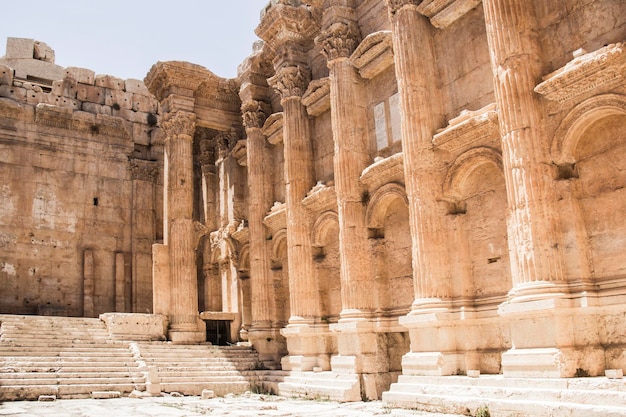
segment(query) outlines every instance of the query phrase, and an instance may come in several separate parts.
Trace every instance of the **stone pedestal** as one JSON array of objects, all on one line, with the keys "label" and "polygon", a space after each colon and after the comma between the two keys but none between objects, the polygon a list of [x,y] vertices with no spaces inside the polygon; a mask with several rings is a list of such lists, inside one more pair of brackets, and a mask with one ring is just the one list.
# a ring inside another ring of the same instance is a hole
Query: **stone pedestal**
[{"label": "stone pedestal", "polygon": [[331,366],[330,361],[330,354],[326,353],[332,351],[332,335],[327,324],[312,324],[308,325],[302,324],[289,325],[281,330],[280,333],[286,339],[289,355],[282,358],[281,363],[283,370],[300,372],[311,371],[315,369],[322,370],[330,370]]}]

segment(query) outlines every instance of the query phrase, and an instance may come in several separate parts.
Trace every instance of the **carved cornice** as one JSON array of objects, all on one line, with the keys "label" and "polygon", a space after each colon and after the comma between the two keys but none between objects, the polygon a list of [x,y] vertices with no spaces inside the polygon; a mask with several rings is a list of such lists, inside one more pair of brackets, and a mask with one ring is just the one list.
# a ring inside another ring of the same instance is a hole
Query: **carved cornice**
[{"label": "carved cornice", "polygon": [[368,35],[358,46],[350,58],[353,65],[358,69],[361,76],[367,79],[371,79],[382,72],[389,67],[394,64],[394,60],[391,31],[380,31]]},{"label": "carved cornice", "polygon": [[176,111],[174,112],[166,113],[161,122],[161,128],[164,130],[167,140],[178,135],[185,135],[193,137],[195,129],[196,116],[194,113],[183,111]]},{"label": "carved cornice", "polygon": [[237,141],[232,151],[232,155],[237,161],[239,165],[243,166],[247,166],[247,140],[243,139]]},{"label": "carved cornice", "polygon": [[417,8],[417,11],[430,19],[432,25],[437,28],[442,29],[449,26],[467,13],[481,3],[481,0],[423,0]]},{"label": "carved cornice", "polygon": [[535,87],[535,91],[550,100],[560,103],[573,99],[590,92],[605,92],[619,85],[623,85],[626,72],[626,56],[624,43],[617,43],[608,45],[594,52],[578,56],[560,69],[544,77],[544,81]]},{"label": "carved cornice", "polygon": [[239,93],[240,86],[237,80],[233,79],[224,79],[214,75],[206,79],[200,83],[194,93],[195,105],[200,106],[234,112],[238,112],[240,108],[241,104]]},{"label": "carved cornice", "polygon": [[316,44],[321,47],[321,52],[326,58],[328,62],[341,58],[346,58],[350,56],[360,42],[361,38],[360,31],[355,22],[336,22],[331,25],[320,35],[315,40]]},{"label": "carved cornice", "polygon": [[128,167],[131,173],[131,178],[134,180],[138,180],[151,182],[155,182],[158,176],[159,172],[159,164],[155,161],[150,161],[133,158],[129,160],[129,165]]},{"label": "carved cornice", "polygon": [[268,142],[274,145],[279,144],[283,142],[283,129],[284,113],[282,112],[272,114],[267,120],[266,120],[262,130],[264,135],[267,137]]},{"label": "carved cornice", "polygon": [[423,0],[385,0],[390,14],[395,15],[398,11],[407,6],[417,7]]},{"label": "carved cornice", "polygon": [[302,202],[304,207],[313,215],[321,213],[328,210],[337,210],[337,197],[334,185],[326,185],[320,182],[318,182],[307,194],[307,195]]},{"label": "carved cornice", "polygon": [[262,128],[264,124],[270,109],[270,105],[264,102],[256,100],[248,100],[243,103],[241,108],[244,127],[247,129]]},{"label": "carved cornice", "polygon": [[287,227],[286,210],[286,203],[275,202],[269,213],[267,215],[263,220],[263,222],[274,234],[278,231]]},{"label": "carved cornice", "polygon": [[302,103],[306,108],[308,114],[313,117],[319,116],[321,114],[330,109],[330,79],[326,77],[324,78],[311,81],[302,98]]},{"label": "carved cornice", "polygon": [[403,154],[400,152],[383,159],[378,160],[373,164],[364,169],[360,178],[361,183],[366,186],[369,192],[373,192],[385,184],[392,183],[404,183],[404,175]]},{"label": "carved cornice", "polygon": [[168,61],[166,62],[159,62],[152,67],[144,80],[145,85],[156,98],[161,101],[171,94],[175,94],[193,97],[193,93],[203,81],[212,78],[219,78],[209,70],[199,65],[178,61]]},{"label": "carved cornice", "polygon": [[314,15],[313,10],[309,7],[303,4],[298,0],[271,2],[263,12],[261,17],[261,21],[255,32],[258,36],[274,49],[278,46],[285,43],[294,43],[302,45],[310,41],[319,30],[318,17]]},{"label": "carved cornice", "polygon": [[268,79],[268,83],[273,87],[283,100],[294,97],[301,98],[307,87],[310,77],[308,69],[298,65],[294,66],[287,66],[279,69],[274,77]]},{"label": "carved cornice", "polygon": [[500,136],[498,116],[495,103],[493,103],[477,111],[463,111],[460,116],[450,120],[449,125],[439,133],[435,134],[432,140],[433,144],[436,148],[442,149],[454,153],[460,153],[468,149],[480,146],[488,146],[500,148]]}]

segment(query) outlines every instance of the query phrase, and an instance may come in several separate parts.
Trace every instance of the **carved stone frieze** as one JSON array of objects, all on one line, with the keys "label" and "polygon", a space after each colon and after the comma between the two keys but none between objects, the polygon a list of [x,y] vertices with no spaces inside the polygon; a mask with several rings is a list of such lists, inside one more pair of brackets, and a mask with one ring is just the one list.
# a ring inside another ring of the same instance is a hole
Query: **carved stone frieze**
[{"label": "carved stone frieze", "polygon": [[562,68],[544,77],[544,81],[535,87],[535,91],[550,100],[560,103],[570,100],[595,90],[604,92],[624,83],[626,71],[626,56],[624,43],[617,43],[608,45],[593,52],[580,55],[571,61]]},{"label": "carved stone frieze", "polygon": [[306,89],[310,79],[309,70],[301,66],[297,65],[298,66],[287,66],[279,69],[275,76],[269,79],[268,82],[283,99],[294,97],[301,97]]},{"label": "carved stone frieze", "polygon": [[35,122],[42,125],[59,128],[68,129],[72,126],[72,110],[67,108],[60,108],[55,106],[44,104],[40,104],[36,106],[35,118]]},{"label": "carved stone frieze", "polygon": [[310,116],[315,117],[330,109],[330,79],[327,77],[311,81],[302,98],[302,104],[305,105],[307,112]]},{"label": "carved stone frieze", "polygon": [[177,111],[173,112],[167,113],[161,122],[161,127],[165,132],[167,139],[179,135],[184,135],[193,136],[196,125],[195,123],[196,119],[196,115],[194,113],[183,111]]},{"label": "carved stone frieze", "polygon": [[473,112],[469,111],[462,112],[460,116],[450,120],[448,127],[447,127],[433,136],[433,145],[438,148],[454,153],[459,153],[470,148],[481,146],[489,146],[501,149],[498,116],[495,102],[479,110]]},{"label": "carved stone frieze", "polygon": [[391,31],[379,31],[368,35],[359,45],[353,53],[350,59],[354,67],[358,69],[361,76],[367,79],[371,79],[389,67],[394,64],[393,48]]},{"label": "carved stone frieze", "polygon": [[151,161],[133,158],[129,160],[129,170],[130,170],[132,179],[135,180],[154,182],[158,176],[159,172],[159,167],[157,161]]},{"label": "carved stone frieze", "polygon": [[287,227],[286,204],[279,202],[275,202],[270,211],[264,219],[263,222],[274,234],[278,231]]},{"label": "carved stone frieze", "polygon": [[329,62],[339,58],[346,58],[350,56],[360,42],[361,38],[360,31],[358,27],[355,22],[335,22],[314,40],[321,47],[321,51]]},{"label": "carved stone frieze", "polygon": [[337,197],[334,185],[330,184],[325,184],[318,182],[309,192],[303,200],[303,204],[312,215],[318,214],[328,210],[337,210]]}]

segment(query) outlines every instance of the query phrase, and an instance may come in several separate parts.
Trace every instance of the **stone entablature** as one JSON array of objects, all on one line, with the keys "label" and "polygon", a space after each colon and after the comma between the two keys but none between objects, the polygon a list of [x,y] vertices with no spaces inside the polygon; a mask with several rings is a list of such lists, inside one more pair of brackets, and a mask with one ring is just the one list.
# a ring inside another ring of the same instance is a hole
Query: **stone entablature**
[{"label": "stone entablature", "polygon": [[482,0],[426,0],[421,2],[417,9],[420,13],[429,18],[433,26],[440,29],[443,29],[451,25],[472,9],[480,4]]},{"label": "stone entablature", "polygon": [[303,204],[310,212],[313,217],[327,210],[337,210],[337,198],[334,185],[333,183],[325,184],[319,181],[309,192],[302,202]]},{"label": "stone entablature", "polygon": [[286,208],[286,204],[279,202],[275,202],[270,211],[264,218],[263,223],[274,233],[278,232],[278,231],[287,227]]},{"label": "stone entablature", "polygon": [[447,127],[433,136],[433,145],[437,148],[442,149],[455,154],[474,147],[483,146],[489,146],[497,149],[501,149],[498,115],[496,108],[496,104],[492,103],[479,110],[473,111],[464,111],[457,117],[450,120]]},{"label": "stone entablature", "polygon": [[608,91],[623,84],[623,79],[626,72],[626,53],[624,43],[611,44],[590,53],[586,53],[582,50],[575,52],[575,58],[563,67],[554,72],[543,77],[544,81],[535,87],[535,91],[550,100],[562,103],[590,93],[599,93]]},{"label": "stone entablature", "polygon": [[277,145],[283,142],[283,130],[284,116],[283,112],[278,112],[280,113],[275,113],[269,116],[265,122],[262,129],[263,133],[267,138],[268,142],[273,145]]}]

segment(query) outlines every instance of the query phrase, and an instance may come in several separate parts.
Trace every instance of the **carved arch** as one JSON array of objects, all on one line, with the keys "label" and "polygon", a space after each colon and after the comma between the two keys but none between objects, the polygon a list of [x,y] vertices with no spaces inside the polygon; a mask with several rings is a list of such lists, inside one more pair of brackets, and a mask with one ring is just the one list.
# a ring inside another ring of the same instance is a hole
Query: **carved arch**
[{"label": "carved arch", "polygon": [[313,226],[312,231],[312,245],[315,247],[319,247],[323,246],[329,231],[331,230],[333,226],[338,227],[338,215],[333,211],[326,211],[319,216],[316,220]]},{"label": "carved arch", "polygon": [[237,271],[240,279],[245,279],[249,278],[250,268],[249,244],[245,244],[240,248],[239,253],[239,259]]},{"label": "carved arch", "polygon": [[566,164],[572,164],[576,162],[574,153],[580,139],[587,128],[600,119],[612,115],[626,115],[626,96],[617,94],[604,94],[584,101],[572,109],[563,120],[559,126],[552,141],[551,152],[553,160],[557,165]]},{"label": "carved arch", "polygon": [[281,253],[282,249],[286,250],[287,246],[287,233],[286,229],[280,229],[273,235],[272,240],[271,255],[271,259],[272,269],[275,269],[279,264],[282,268]]},{"label": "carved arch", "polygon": [[468,180],[476,169],[485,164],[491,164],[503,171],[502,157],[499,151],[488,147],[477,147],[469,150],[460,155],[454,162],[448,171],[445,180],[443,188],[443,193],[445,198],[454,202],[460,202],[463,198],[463,191]]},{"label": "carved arch", "polygon": [[405,188],[397,183],[390,183],[379,188],[370,199],[366,213],[366,224],[369,229],[379,229],[383,227],[385,215],[391,203],[397,199],[401,199],[408,208],[408,200]]}]

